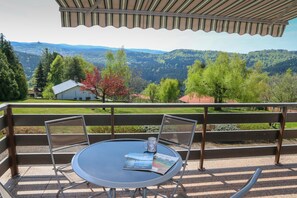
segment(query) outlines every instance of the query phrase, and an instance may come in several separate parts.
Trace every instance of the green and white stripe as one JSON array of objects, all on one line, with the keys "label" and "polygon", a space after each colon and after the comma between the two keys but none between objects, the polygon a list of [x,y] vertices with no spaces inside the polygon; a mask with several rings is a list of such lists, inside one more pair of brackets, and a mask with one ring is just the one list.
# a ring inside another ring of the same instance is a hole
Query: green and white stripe
[{"label": "green and white stripe", "polygon": [[[79,25],[98,25],[102,27],[108,26],[125,27],[129,24],[129,28],[139,27],[144,28],[153,28],[158,29],[162,28],[169,29],[178,29],[182,30],[186,29],[222,32],[236,33],[241,34],[250,34],[271,35],[276,37],[282,35],[288,20],[297,17],[297,3],[292,3],[297,0],[273,0],[269,1],[263,0],[240,0],[236,1],[232,0],[223,0],[219,1],[209,0],[119,0],[101,0],[100,4],[95,0],[56,0],[60,7],[62,27],[75,27]],[[94,9],[96,5],[100,5],[100,9]],[[119,9],[112,6],[114,5],[119,5]],[[291,10],[287,8],[291,6]]]}]

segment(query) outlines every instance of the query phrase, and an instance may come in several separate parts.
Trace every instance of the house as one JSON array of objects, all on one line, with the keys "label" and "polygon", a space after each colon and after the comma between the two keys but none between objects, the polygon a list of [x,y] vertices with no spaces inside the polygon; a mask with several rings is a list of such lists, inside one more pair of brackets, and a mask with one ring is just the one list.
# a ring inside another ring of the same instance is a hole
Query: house
[{"label": "house", "polygon": [[55,95],[56,99],[63,100],[63,99],[68,100],[94,100],[96,99],[96,95],[91,93],[88,91],[83,91],[82,92],[81,87],[84,86],[82,83],[76,82],[72,80],[68,80],[60,84],[53,86],[53,88],[52,88]]}]

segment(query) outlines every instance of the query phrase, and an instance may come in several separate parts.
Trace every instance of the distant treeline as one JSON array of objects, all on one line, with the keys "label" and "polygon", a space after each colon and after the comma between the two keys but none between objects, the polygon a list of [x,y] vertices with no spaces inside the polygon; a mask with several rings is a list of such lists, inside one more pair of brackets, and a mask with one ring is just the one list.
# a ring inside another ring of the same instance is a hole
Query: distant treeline
[{"label": "distant treeline", "polygon": [[[141,74],[142,78],[148,81],[158,83],[163,78],[174,78],[182,82],[187,78],[187,67],[193,64],[197,59],[206,65],[206,61],[214,61],[220,52],[216,51],[182,50],[176,50],[169,52],[152,51],[152,53],[147,53],[144,49],[142,53],[141,50],[136,51],[125,49],[127,56],[128,65],[133,69],[137,69]],[[106,62],[106,53],[109,51],[114,51],[115,49],[101,47],[97,47],[90,46],[88,49],[87,45],[83,47],[79,46],[61,45],[38,43],[12,43],[18,57],[24,68],[27,79],[31,78],[35,69],[39,63],[42,52],[41,47],[46,47],[52,52],[57,52],[64,56],[72,56],[79,55],[87,61],[92,63],[98,67],[104,67]],[[256,62],[261,61],[263,65],[263,70],[267,72],[271,75],[284,73],[290,68],[293,72],[297,72],[297,51],[277,50],[263,50],[247,53],[249,54],[237,54],[245,61],[248,68],[253,66]],[[229,55],[233,55],[235,53],[229,53]]]}]

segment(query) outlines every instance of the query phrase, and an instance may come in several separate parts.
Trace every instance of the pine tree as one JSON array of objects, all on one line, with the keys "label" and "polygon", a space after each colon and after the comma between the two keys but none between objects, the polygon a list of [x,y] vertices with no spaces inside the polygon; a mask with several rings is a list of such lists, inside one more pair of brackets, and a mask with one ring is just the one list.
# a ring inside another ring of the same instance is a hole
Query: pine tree
[{"label": "pine tree", "polygon": [[34,76],[36,84],[35,83],[35,88],[36,88],[40,91],[42,92],[46,84],[43,68],[42,64],[40,62],[38,66],[35,70]]},{"label": "pine tree", "polygon": [[0,51],[0,94],[0,101],[7,101],[19,98],[20,93],[19,92],[17,83],[16,83],[14,74],[13,70],[9,68],[9,64],[5,55]]},{"label": "pine tree", "polygon": [[65,64],[64,79],[67,80],[71,79],[79,82],[85,79],[85,74],[82,68],[82,63],[83,65],[82,59],[81,57],[75,56],[76,57],[68,58],[66,59]]},{"label": "pine tree", "polygon": [[63,75],[64,63],[63,59],[59,54],[54,60],[51,65],[50,72],[48,75],[47,82],[48,83],[53,83],[53,85],[55,85],[59,84],[63,82]]},{"label": "pine tree", "polygon": [[41,63],[43,67],[43,71],[45,79],[45,81],[47,80],[49,72],[50,72],[50,67],[52,63],[58,54],[58,53],[55,52],[51,53],[50,52],[48,49],[49,48],[45,48],[42,53],[41,59],[40,63]]},{"label": "pine tree", "polygon": [[33,76],[35,84],[34,86],[40,91],[42,91],[44,90],[47,83],[48,76],[50,72],[50,68],[53,61],[54,61],[55,57],[59,55],[59,54],[55,52],[51,53],[49,51],[47,48],[45,48],[42,53],[40,61],[34,72],[34,76]]},{"label": "pine tree", "polygon": [[14,74],[14,79],[17,84],[19,94],[18,97],[11,99],[22,99],[26,98],[28,91],[28,87],[26,77],[22,66],[14,52],[14,51],[10,43],[6,40],[5,39],[3,34],[1,34],[0,37],[0,49],[4,55],[5,55],[10,69],[12,69],[12,70]]}]

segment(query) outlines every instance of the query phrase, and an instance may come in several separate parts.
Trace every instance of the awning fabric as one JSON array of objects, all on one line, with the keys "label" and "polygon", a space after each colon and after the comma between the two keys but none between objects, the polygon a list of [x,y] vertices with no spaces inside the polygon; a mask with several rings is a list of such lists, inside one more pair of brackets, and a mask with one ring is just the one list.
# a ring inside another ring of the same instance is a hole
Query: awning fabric
[{"label": "awning fabric", "polygon": [[137,27],[144,29],[149,28],[159,29],[164,28],[169,30],[176,29],[183,30],[190,29],[194,31],[202,30],[206,32],[212,31],[219,32],[237,33],[241,35],[246,34],[254,35],[258,34],[263,36],[268,35],[281,37],[289,20],[297,17],[297,0],[56,0],[60,7],[61,17],[63,27],[75,27],[82,25],[89,27],[97,25],[104,27],[108,26],[134,28]]}]

